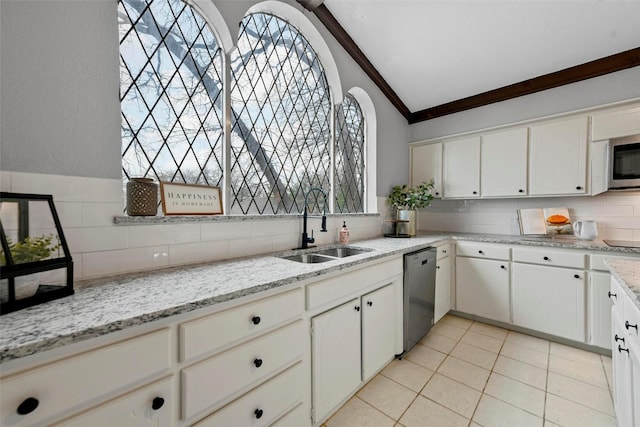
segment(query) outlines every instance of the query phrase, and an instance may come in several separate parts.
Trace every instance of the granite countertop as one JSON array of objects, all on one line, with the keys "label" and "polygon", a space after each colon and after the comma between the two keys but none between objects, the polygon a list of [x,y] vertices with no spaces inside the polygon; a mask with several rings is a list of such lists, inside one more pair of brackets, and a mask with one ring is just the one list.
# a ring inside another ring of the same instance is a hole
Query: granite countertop
[{"label": "granite countertop", "polygon": [[319,276],[385,257],[413,251],[451,239],[536,246],[568,248],[608,252],[613,254],[640,253],[640,249],[610,248],[600,241],[586,242],[563,238],[528,238],[521,236],[426,232],[409,239],[377,238],[354,242],[350,246],[366,248],[372,251],[350,257],[318,264],[304,264],[279,258],[273,255],[288,255],[286,252],[188,266],[168,268],[159,271],[133,274],[95,280],[91,286],[77,290],[74,295],[49,302],[4,315],[0,318],[0,364],[12,360],[179,314]]},{"label": "granite countertop", "polygon": [[619,260],[612,259],[604,261],[609,267],[612,274],[625,290],[640,311],[640,260]]}]

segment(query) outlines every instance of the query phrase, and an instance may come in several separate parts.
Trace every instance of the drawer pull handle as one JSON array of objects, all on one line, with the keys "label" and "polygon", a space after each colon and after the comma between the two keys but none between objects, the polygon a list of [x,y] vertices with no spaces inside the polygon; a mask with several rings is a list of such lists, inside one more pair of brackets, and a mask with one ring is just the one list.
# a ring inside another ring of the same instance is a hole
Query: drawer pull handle
[{"label": "drawer pull handle", "polygon": [[633,325],[628,322],[630,321],[625,321],[625,327],[628,331],[631,328],[635,328],[637,332],[638,330],[638,324]]},{"label": "drawer pull handle", "polygon": [[263,410],[259,409],[256,409],[254,412],[256,418],[259,419],[263,416]]},{"label": "drawer pull handle", "polygon": [[544,255],[543,260],[548,261],[549,261],[549,257],[545,256]]},{"label": "drawer pull handle", "polygon": [[622,348],[619,344],[618,349],[618,350],[620,354],[622,351],[628,352],[626,353],[629,354],[629,350],[625,348]]},{"label": "drawer pull handle", "polygon": [[154,410],[158,410],[163,407],[165,400],[161,397],[155,397],[152,402],[152,409]]},{"label": "drawer pull handle", "polygon": [[625,342],[625,338],[620,337],[616,334],[614,338],[615,342],[620,341]]},{"label": "drawer pull handle", "polygon": [[367,305],[371,307],[373,304],[373,302],[371,301],[367,301]]},{"label": "drawer pull handle", "polygon": [[614,297],[617,299],[617,294],[613,293],[609,291],[608,294],[608,296],[609,298]]},{"label": "drawer pull handle", "polygon": [[262,366],[263,362],[263,360],[259,358],[256,358],[253,362],[256,368],[260,368]]},{"label": "drawer pull handle", "polygon": [[503,265],[501,265],[500,267],[501,269],[505,269],[507,268]]},{"label": "drawer pull handle", "polygon": [[354,309],[359,312],[360,310],[360,306],[355,306]]},{"label": "drawer pull handle", "polygon": [[28,397],[19,405],[17,409],[17,413],[20,415],[26,415],[31,413],[36,410],[39,404],[39,400],[33,397]]},{"label": "drawer pull handle", "polygon": [[582,190],[582,186],[576,186],[576,190]]},{"label": "drawer pull handle", "polygon": [[258,325],[261,321],[261,318],[258,316],[253,316],[251,320],[254,325]]},{"label": "drawer pull handle", "polygon": [[479,254],[483,254],[485,253],[481,250],[479,250],[478,252]]},{"label": "drawer pull handle", "polygon": [[443,251],[441,252],[446,254],[447,252],[447,250],[441,250]]},{"label": "drawer pull handle", "polygon": [[575,273],[574,278],[579,279],[580,279],[580,277],[577,273],[576,275]]},{"label": "drawer pull handle", "polygon": [[477,191],[475,191],[471,192],[475,195],[477,194]]},{"label": "drawer pull handle", "polygon": [[520,193],[524,193],[524,190],[523,189],[519,189],[518,192]]},{"label": "drawer pull handle", "polygon": [[440,269],[440,266],[436,266],[436,269]]}]

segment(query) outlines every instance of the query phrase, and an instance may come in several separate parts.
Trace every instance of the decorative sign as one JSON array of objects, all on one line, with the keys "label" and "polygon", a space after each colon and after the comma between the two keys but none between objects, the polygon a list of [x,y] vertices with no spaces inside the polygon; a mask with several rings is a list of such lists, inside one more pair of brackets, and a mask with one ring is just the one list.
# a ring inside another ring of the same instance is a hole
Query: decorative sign
[{"label": "decorative sign", "polygon": [[165,215],[217,215],[223,213],[220,188],[216,187],[176,183],[166,182],[160,182],[162,208]]}]

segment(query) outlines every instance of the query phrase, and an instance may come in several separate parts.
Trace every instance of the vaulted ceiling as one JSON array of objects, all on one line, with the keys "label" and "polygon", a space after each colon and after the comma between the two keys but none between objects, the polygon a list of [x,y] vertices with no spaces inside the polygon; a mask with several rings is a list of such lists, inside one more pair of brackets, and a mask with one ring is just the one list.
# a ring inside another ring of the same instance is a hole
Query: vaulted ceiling
[{"label": "vaulted ceiling", "polygon": [[636,66],[640,83],[640,0],[557,0],[535,1],[517,0],[503,1],[481,0],[473,1],[451,0],[327,0],[313,11],[370,75],[409,122],[415,122],[560,85]]}]

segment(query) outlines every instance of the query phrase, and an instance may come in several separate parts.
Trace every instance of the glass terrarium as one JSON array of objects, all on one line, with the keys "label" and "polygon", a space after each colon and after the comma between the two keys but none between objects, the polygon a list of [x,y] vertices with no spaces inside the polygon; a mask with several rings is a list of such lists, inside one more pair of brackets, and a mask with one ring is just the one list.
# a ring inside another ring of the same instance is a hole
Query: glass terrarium
[{"label": "glass terrarium", "polygon": [[73,294],[73,263],[51,195],[27,194],[0,192],[0,314],[4,314],[20,309],[65,296]]}]

